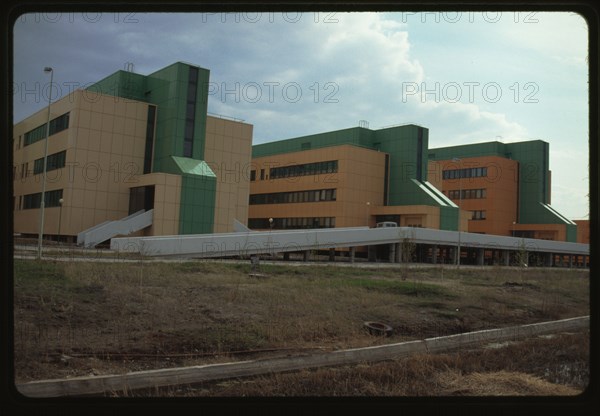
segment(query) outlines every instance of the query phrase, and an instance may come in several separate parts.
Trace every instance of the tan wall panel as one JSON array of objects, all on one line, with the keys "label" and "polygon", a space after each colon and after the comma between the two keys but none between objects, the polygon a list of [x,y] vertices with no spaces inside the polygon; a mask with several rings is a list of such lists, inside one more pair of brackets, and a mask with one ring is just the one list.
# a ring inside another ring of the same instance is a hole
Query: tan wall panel
[{"label": "tan wall panel", "polygon": [[205,146],[205,160],[217,177],[217,190],[214,223],[214,232],[233,232],[233,220],[236,219],[247,225],[248,200],[250,187],[249,180],[249,165],[251,157],[252,135],[252,126],[240,122],[208,116],[207,121],[207,130]]},{"label": "tan wall panel", "polygon": [[[365,225],[368,215],[367,202],[380,205],[383,201],[383,192],[385,153],[349,145],[344,145],[326,148],[309,150],[279,155],[253,159],[252,163],[257,172],[257,180],[250,184],[251,194],[328,189],[336,189],[336,202],[254,205],[249,206],[249,218],[322,217],[336,217],[336,227]],[[329,160],[338,160],[338,172],[298,177],[274,179],[266,179],[271,167],[328,161]],[[260,180],[260,169],[265,169],[265,180]]]},{"label": "tan wall panel", "polygon": [[[144,122],[148,104],[140,102],[127,103],[135,115],[145,115],[143,120],[125,121],[121,114],[114,113],[123,106],[115,105],[115,97],[94,94],[93,99],[84,97],[86,92],[77,91],[52,104],[51,113],[53,118],[70,111],[69,128],[50,137],[48,144],[48,155],[66,150],[66,168],[47,172],[46,190],[63,189],[63,214],[61,225],[61,234],[75,235],[86,228],[109,219],[117,219],[127,215],[129,186],[126,179],[135,179],[133,170],[125,167],[126,162],[140,167],[143,162],[143,150],[132,148],[136,137],[124,135],[128,124],[133,125],[128,128],[135,135],[135,123]],[[15,211],[15,232],[37,233],[39,209]],[[44,156],[45,139],[14,151],[15,165],[27,162],[33,171],[33,160]],[[41,173],[14,182],[14,194],[17,196],[41,192]],[[47,111],[41,111],[14,126],[15,138],[40,125],[47,122]],[[54,219],[51,212],[60,208],[46,207],[45,212],[45,230],[54,235],[58,230],[58,213]],[[118,146],[125,136],[132,144],[125,155],[112,152],[124,150]],[[137,138],[138,142],[145,140],[145,131]],[[115,131],[115,125],[120,129]]]},{"label": "tan wall panel", "polygon": [[482,232],[487,234],[506,235],[511,235],[512,222],[517,219],[518,175],[518,161],[495,156],[488,156],[484,157],[462,158],[461,163],[450,160],[437,161],[438,167],[434,167],[430,161],[430,171],[438,171],[441,177],[441,170],[477,167],[488,167],[488,177],[454,179],[442,180],[441,190],[448,195],[448,190],[485,189],[487,194],[486,199],[454,199],[453,201],[464,210],[471,211],[486,211],[487,220],[469,220],[468,231],[473,232]]},{"label": "tan wall panel", "polygon": [[589,220],[574,220],[574,221],[577,225],[577,241],[578,243],[589,244],[590,242],[590,224]]}]

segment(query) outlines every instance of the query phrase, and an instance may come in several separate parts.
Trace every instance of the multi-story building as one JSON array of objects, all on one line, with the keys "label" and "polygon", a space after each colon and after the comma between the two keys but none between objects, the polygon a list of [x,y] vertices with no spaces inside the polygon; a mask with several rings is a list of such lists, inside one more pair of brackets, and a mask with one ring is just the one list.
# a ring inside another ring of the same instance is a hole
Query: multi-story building
[{"label": "multi-story building", "polygon": [[[428,129],[414,125],[407,125],[375,130],[359,127],[257,145],[253,146],[253,170],[251,175],[249,217],[248,224],[251,229],[269,229],[269,218],[273,219],[272,226],[278,229],[289,228],[338,227],[373,225],[378,222],[393,221],[402,226],[426,227],[447,230],[457,230],[458,221],[458,207],[428,180]],[[461,215],[461,230],[466,231],[469,212],[464,211]]]},{"label": "multi-story building", "polygon": [[550,206],[551,187],[548,143],[538,140],[507,144],[496,142],[432,149],[428,149],[428,129],[414,125],[405,125],[378,130],[359,127],[267,143],[253,146],[253,168],[250,189],[249,226],[254,229],[371,226],[384,221],[394,222],[399,226],[413,226],[456,231],[460,214],[460,231],[576,242],[578,226]]},{"label": "multi-story building", "polygon": [[[251,157],[252,125],[235,120],[207,115],[207,107],[209,70],[179,62],[146,76],[126,71],[119,71],[84,90],[77,90],[51,104],[48,144],[44,234],[73,242],[78,233],[107,221],[118,220],[142,209],[153,210],[152,225],[137,233],[141,235],[160,235],[223,232],[232,231],[234,219],[247,223],[249,181],[240,178]],[[38,235],[48,107],[14,125],[14,232],[27,236]]]},{"label": "multi-story building", "polygon": [[548,143],[539,140],[507,144],[496,142],[428,149],[428,128],[410,124],[375,130],[357,127],[252,146],[252,124],[207,114],[209,70],[179,62],[145,76],[127,71],[118,71],[84,90],[78,90],[52,103],[48,125],[48,107],[14,125],[14,232],[35,237],[39,230],[43,164],[47,129],[49,126],[44,234],[72,241],[84,231],[105,222],[119,220],[142,210],[152,211],[152,222],[136,235],[171,235],[233,231],[234,219],[254,229],[279,229],[370,226],[387,221],[398,225],[570,241],[589,241],[589,223],[574,224],[550,206],[551,180]]},{"label": "multi-story building", "polygon": [[429,149],[429,159],[436,162],[436,173],[441,179],[440,190],[462,208],[472,213],[468,227],[469,232],[553,240],[577,242],[577,224],[559,213],[551,206],[551,173],[549,169],[549,143],[539,140],[523,142],[509,143],[493,142]]}]

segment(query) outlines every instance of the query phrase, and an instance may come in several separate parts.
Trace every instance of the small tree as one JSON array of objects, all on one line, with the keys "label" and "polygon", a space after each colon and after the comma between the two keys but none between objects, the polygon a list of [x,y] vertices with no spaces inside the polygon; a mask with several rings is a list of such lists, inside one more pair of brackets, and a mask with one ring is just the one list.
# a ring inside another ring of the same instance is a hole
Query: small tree
[{"label": "small tree", "polygon": [[401,276],[402,280],[406,280],[408,273],[408,263],[412,261],[413,256],[416,250],[416,245],[413,241],[413,236],[410,237],[405,234],[400,245],[401,249]]},{"label": "small tree", "polygon": [[527,252],[524,240],[521,240],[521,242],[519,246],[519,249],[516,254],[515,258],[518,266],[521,267],[527,267],[528,259],[528,252]]}]

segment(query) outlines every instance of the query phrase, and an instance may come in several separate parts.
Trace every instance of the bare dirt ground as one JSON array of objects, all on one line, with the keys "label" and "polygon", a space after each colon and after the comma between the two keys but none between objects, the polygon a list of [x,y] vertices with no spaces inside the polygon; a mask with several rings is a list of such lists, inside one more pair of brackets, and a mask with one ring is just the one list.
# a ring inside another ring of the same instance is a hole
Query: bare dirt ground
[{"label": "bare dirt ground", "polygon": [[[468,269],[442,268],[357,268],[322,266],[263,265],[261,271],[267,277],[259,279],[249,277],[250,265],[205,261],[177,263],[100,263],[15,260],[14,322],[15,368],[16,383],[44,379],[106,374],[287,355],[316,350],[323,351],[383,344],[463,332],[588,315],[589,311],[589,272],[584,270],[499,268]],[[508,394],[519,391],[531,394],[576,394],[587,386],[588,333],[579,333],[536,339],[496,349],[483,349],[355,367],[316,370],[208,384],[199,387],[160,389],[146,395],[421,395],[425,394],[460,395]],[[364,321],[384,322],[395,329],[390,337],[373,337],[363,327]],[[402,377],[420,378],[414,389],[406,387]]]}]

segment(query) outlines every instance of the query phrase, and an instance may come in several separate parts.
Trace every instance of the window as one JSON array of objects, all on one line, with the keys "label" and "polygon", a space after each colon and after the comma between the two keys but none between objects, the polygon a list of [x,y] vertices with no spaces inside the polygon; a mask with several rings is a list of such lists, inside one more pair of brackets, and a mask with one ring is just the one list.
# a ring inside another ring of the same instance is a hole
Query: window
[{"label": "window", "polygon": [[[57,153],[47,156],[47,161],[46,172],[61,168],[65,167],[66,154],[66,150],[61,152]],[[43,173],[44,158],[41,158],[34,161],[34,175],[38,174]]]},{"label": "window", "polygon": [[[45,208],[52,207],[56,207],[61,206],[59,202],[63,194],[63,189],[45,192]],[[28,194],[23,197],[23,209],[33,209],[40,208],[41,204],[41,193],[37,193],[33,194]]]},{"label": "window", "polygon": [[154,208],[154,203],[155,185],[147,185],[149,186],[134,187],[130,189],[129,206],[129,210],[128,214],[130,215],[143,209],[147,211]]},{"label": "window", "polygon": [[250,173],[250,181],[255,181],[256,179],[256,170],[251,170]]},{"label": "window", "polygon": [[151,172],[152,161],[154,141],[154,134],[156,114],[156,106],[150,105],[148,107],[147,115],[146,136],[144,156],[144,162],[143,173],[147,174]]},{"label": "window", "polygon": [[184,157],[192,157],[192,142],[190,141],[184,141],[184,145],[183,150]]},{"label": "window", "polygon": [[[46,131],[48,127],[46,123],[36,128],[26,133],[25,132],[25,137],[24,146],[27,146],[45,138],[46,136]],[[69,113],[66,113],[50,121],[49,128],[49,136],[55,134],[68,128],[69,120]]]},{"label": "window", "polygon": [[268,204],[291,203],[316,202],[331,201],[335,201],[337,193],[335,189],[322,189],[324,190],[284,192],[264,194],[251,194],[249,197],[249,204],[252,205]]},{"label": "window", "polygon": [[481,199],[486,198],[486,189],[482,188],[483,189],[466,189],[462,190],[462,197],[459,190],[451,190],[447,191],[447,194],[450,199],[456,200],[460,198],[465,199]]},{"label": "window", "polygon": [[472,211],[472,220],[485,220],[486,218],[486,211]]},{"label": "window", "polygon": [[486,177],[487,175],[487,167],[479,167],[475,168],[470,168],[458,169],[446,170],[442,171],[442,180],[455,179],[465,178]]},{"label": "window", "polygon": [[334,173],[338,171],[338,161],[329,161],[325,162],[319,162],[281,167],[273,168],[270,169],[270,175],[271,179],[275,179],[291,177],[311,175],[326,173]]},{"label": "window", "polygon": [[265,170],[263,169],[261,169],[260,174],[260,180],[264,180],[265,172]]},{"label": "window", "polygon": [[186,116],[184,134],[184,139],[183,156],[191,158],[193,157],[193,147],[195,124],[196,101],[198,73],[198,68],[190,67],[188,77],[188,83],[186,107]]},{"label": "window", "polygon": [[21,165],[21,179],[26,178],[28,175],[28,162],[27,162]]}]

